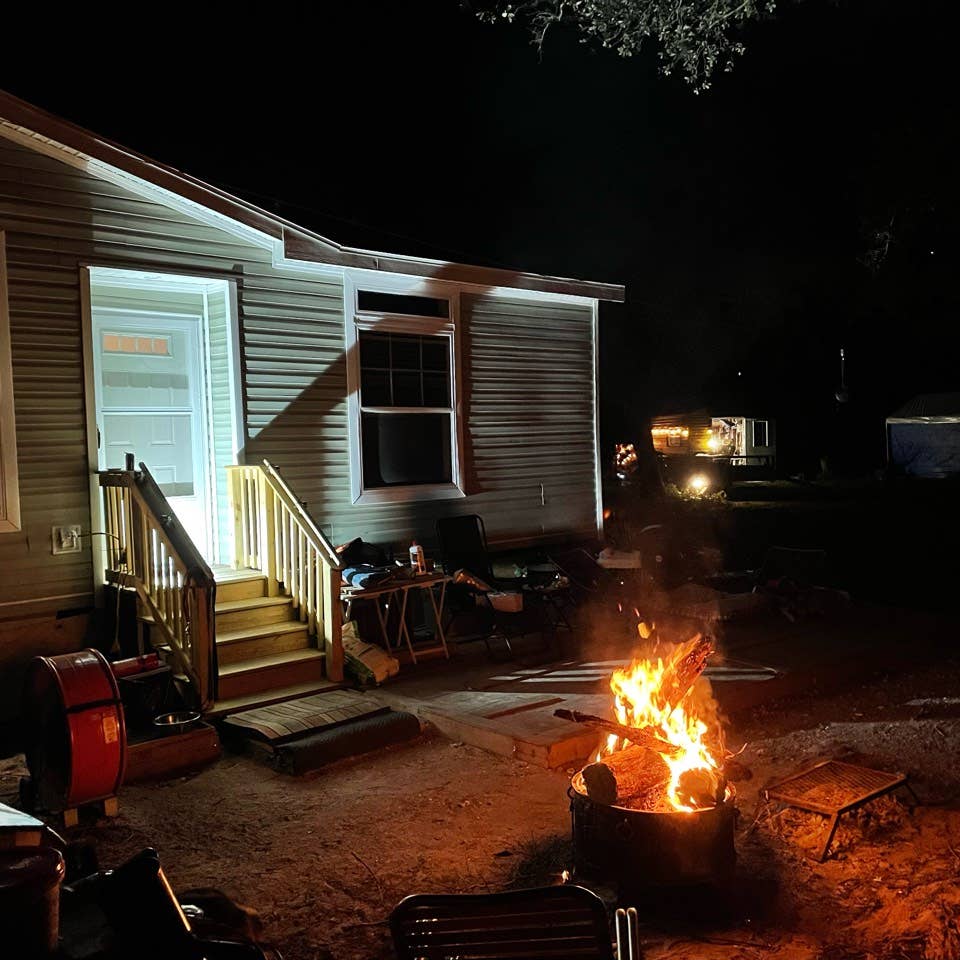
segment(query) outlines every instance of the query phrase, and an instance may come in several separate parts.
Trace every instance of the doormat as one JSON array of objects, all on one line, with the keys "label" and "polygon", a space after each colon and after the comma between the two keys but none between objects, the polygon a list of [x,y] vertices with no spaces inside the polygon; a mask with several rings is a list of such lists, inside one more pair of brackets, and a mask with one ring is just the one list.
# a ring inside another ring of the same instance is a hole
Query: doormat
[{"label": "doormat", "polygon": [[368,694],[338,689],[309,695],[228,715],[220,722],[228,731],[244,738],[262,741],[277,746],[305,736],[329,730],[360,719],[389,713],[390,709]]}]

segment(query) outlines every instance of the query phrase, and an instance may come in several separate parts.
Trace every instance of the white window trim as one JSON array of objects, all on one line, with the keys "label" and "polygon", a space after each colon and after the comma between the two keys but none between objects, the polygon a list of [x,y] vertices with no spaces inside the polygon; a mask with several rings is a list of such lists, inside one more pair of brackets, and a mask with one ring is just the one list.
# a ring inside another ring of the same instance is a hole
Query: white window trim
[{"label": "white window trim", "polygon": [[[421,500],[464,498],[461,346],[460,339],[460,292],[457,286],[404,277],[362,277],[345,270],[344,288],[345,351],[347,360],[347,399],[351,489],[351,499],[354,504],[377,504]],[[421,484],[367,489],[363,487],[360,387],[359,330],[449,336],[451,345],[451,483]],[[449,316],[443,319],[358,310],[357,289],[382,293],[441,298],[449,301]]]},{"label": "white window trim", "polygon": [[18,532],[21,528],[17,449],[12,362],[5,233],[0,229],[0,533]]}]

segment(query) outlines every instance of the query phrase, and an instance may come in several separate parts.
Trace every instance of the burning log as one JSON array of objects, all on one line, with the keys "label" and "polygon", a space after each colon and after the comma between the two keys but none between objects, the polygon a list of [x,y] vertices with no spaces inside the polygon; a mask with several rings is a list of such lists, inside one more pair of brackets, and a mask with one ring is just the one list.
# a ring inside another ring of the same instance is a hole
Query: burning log
[{"label": "burning log", "polygon": [[632,746],[585,766],[581,772],[588,797],[595,802],[611,805],[640,797],[668,783],[670,779],[670,770],[659,754],[638,746]]},{"label": "burning log", "polygon": [[558,709],[553,712],[556,717],[578,723],[588,724],[627,740],[635,746],[653,751],[657,753],[673,756],[679,752],[679,748],[658,736],[652,727],[631,727],[614,722],[595,715],[582,713],[574,710]]},{"label": "burning log", "polygon": [[668,704],[675,709],[686,696],[705,668],[708,659],[714,651],[713,640],[698,633],[689,640],[677,647],[665,666],[660,689],[657,696],[661,709],[665,709]]},{"label": "burning log", "polygon": [[715,806],[723,801],[726,790],[726,781],[724,777],[708,769],[700,768],[682,772],[677,785],[677,794],[684,802],[697,809]]}]

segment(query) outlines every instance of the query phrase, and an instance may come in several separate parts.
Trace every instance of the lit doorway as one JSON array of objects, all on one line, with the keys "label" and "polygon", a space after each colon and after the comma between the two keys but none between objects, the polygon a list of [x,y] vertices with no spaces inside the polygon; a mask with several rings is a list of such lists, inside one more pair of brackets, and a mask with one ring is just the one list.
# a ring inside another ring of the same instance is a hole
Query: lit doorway
[{"label": "lit doorway", "polygon": [[236,350],[231,291],[226,281],[90,268],[90,315],[99,469],[123,468],[128,453],[146,464],[190,538],[210,563],[230,562],[233,527],[226,500],[226,466],[236,462],[240,443],[239,410],[234,369]]}]

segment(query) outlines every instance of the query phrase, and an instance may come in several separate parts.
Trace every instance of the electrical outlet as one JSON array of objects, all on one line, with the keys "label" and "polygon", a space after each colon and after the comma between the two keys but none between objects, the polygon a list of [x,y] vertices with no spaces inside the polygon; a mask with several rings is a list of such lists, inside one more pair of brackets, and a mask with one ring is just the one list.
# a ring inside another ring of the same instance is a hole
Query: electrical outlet
[{"label": "electrical outlet", "polygon": [[52,526],[52,553],[55,555],[81,552],[81,525],[76,525]]}]

